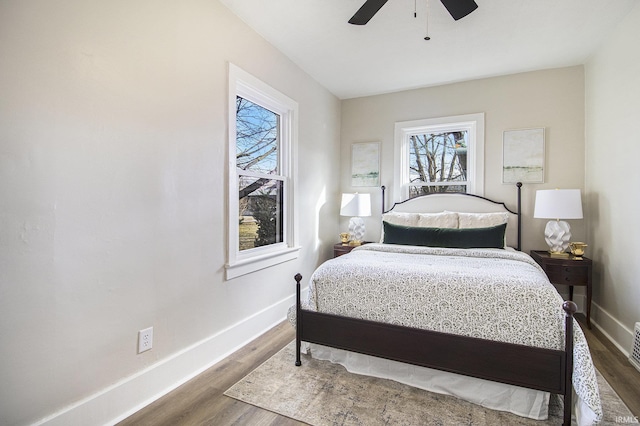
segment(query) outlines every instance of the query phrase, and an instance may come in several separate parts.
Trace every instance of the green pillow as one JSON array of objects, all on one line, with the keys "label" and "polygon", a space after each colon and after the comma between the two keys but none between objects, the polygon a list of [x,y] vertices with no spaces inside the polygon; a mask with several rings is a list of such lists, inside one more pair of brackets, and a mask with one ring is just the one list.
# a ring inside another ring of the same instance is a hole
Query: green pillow
[{"label": "green pillow", "polygon": [[499,248],[503,250],[504,246],[506,227],[506,223],[492,227],[459,229],[455,228],[442,228],[416,227],[391,224],[383,220],[384,234],[383,243],[421,246],[455,248]]}]

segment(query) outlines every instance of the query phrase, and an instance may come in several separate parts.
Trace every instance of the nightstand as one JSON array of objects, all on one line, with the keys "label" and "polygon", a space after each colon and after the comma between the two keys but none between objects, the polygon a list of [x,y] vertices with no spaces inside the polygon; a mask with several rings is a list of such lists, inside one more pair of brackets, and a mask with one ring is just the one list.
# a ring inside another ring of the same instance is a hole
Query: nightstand
[{"label": "nightstand", "polygon": [[547,251],[540,251],[532,250],[530,253],[531,257],[542,267],[552,284],[563,285],[569,286],[570,301],[573,297],[573,286],[587,286],[587,295],[586,318],[588,328],[591,330],[590,317],[592,290],[592,260],[583,256],[581,260],[573,260],[571,257],[567,258],[559,258],[551,257]]},{"label": "nightstand", "polygon": [[[334,244],[334,258],[335,258],[348,253],[352,250],[358,246],[352,246],[347,243],[348,244],[336,243],[338,244]],[[366,242],[362,242],[362,245],[368,243]]]}]

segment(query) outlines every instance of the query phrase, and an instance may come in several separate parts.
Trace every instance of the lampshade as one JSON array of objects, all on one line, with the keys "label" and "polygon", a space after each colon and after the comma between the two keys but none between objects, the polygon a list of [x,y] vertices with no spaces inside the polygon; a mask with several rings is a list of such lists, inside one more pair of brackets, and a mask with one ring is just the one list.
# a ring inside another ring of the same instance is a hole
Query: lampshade
[{"label": "lampshade", "polygon": [[569,244],[571,238],[570,225],[566,222],[559,219],[582,219],[583,217],[581,197],[579,189],[556,189],[554,190],[537,190],[536,195],[534,214],[534,218],[553,219],[548,222],[545,228],[545,240],[549,247],[549,251],[552,256],[568,256],[566,250]]},{"label": "lampshade", "polygon": [[361,194],[357,193],[353,194],[344,193],[342,197],[340,213],[341,216],[362,217],[367,216],[371,216],[371,207],[370,194]]},{"label": "lampshade", "polygon": [[583,215],[580,189],[553,189],[551,190],[540,190],[536,191],[536,195],[534,213],[534,218],[559,219],[582,219]]}]

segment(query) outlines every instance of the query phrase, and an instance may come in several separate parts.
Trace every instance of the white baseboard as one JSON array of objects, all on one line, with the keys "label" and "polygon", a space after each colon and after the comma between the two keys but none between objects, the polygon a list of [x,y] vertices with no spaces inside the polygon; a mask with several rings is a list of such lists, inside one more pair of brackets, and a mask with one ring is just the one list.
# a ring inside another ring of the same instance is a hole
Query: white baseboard
[{"label": "white baseboard", "polygon": [[630,355],[629,351],[632,346],[633,340],[633,331],[629,329],[596,303],[592,303],[591,314],[591,323],[600,331],[628,358]]},{"label": "white baseboard", "polygon": [[[633,331],[629,329],[622,324],[614,317],[596,303],[592,301],[591,312],[591,324],[604,334],[626,357],[629,357],[629,351],[631,347],[633,339]],[[586,294],[574,294],[573,300],[578,308],[578,312],[582,313],[586,316]],[[569,300],[569,293],[560,293],[564,300]]]},{"label": "white baseboard", "polygon": [[113,425],[153,402],[209,368],[270,329],[285,319],[287,309],[296,302],[293,295],[207,338],[101,391],[38,421],[36,425],[56,426],[83,425]]}]

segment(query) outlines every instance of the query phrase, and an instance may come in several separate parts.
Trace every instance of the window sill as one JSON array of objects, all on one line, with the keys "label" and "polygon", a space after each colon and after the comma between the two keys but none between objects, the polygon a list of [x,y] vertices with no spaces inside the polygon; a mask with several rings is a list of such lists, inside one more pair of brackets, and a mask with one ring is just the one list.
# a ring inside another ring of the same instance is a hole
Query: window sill
[{"label": "window sill", "polygon": [[300,250],[300,246],[288,248],[277,252],[254,257],[225,265],[226,271],[226,280],[230,280],[253,272],[273,266],[277,264],[292,260],[297,258]]}]

